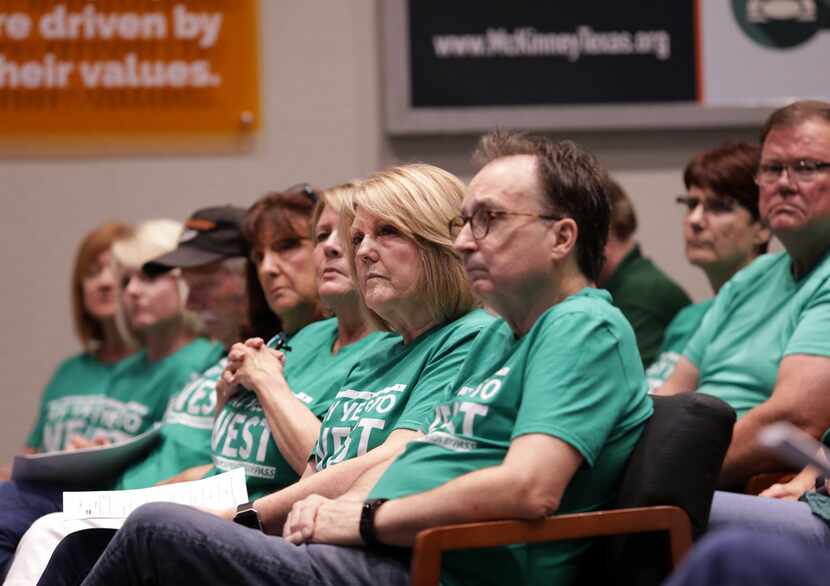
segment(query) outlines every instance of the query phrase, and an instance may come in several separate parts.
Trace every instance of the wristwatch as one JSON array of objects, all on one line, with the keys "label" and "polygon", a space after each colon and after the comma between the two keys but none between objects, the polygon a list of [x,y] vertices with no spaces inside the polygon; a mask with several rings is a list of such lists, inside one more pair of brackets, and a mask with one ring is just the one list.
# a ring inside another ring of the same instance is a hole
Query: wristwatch
[{"label": "wristwatch", "polygon": [[378,508],[389,500],[381,497],[377,499],[369,499],[364,502],[361,512],[359,527],[360,536],[365,544],[369,547],[376,550],[383,549],[388,546],[379,541],[375,532],[374,521],[375,514]]},{"label": "wristwatch", "polygon": [[233,522],[252,529],[262,531],[262,525],[258,511],[254,507],[254,501],[248,501],[250,502],[238,505],[236,513],[233,518]]}]

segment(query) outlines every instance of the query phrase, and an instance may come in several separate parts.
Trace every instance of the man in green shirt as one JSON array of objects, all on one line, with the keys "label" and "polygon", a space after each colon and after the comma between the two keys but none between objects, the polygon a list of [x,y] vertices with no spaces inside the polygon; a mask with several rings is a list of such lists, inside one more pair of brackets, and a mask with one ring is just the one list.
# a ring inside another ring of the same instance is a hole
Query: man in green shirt
[{"label": "man in green shirt", "polygon": [[606,260],[598,280],[598,285],[611,293],[614,305],[618,307],[631,324],[634,330],[643,365],[650,365],[657,356],[664,337],[664,331],[677,313],[692,301],[685,292],[650,260],[642,255],[635,237],[637,221],[632,202],[619,184],[609,177],[608,186],[612,209],[608,239],[605,249]]},{"label": "man in green shirt", "polygon": [[[481,149],[489,161],[472,182],[460,214],[449,225],[473,291],[503,319],[486,326],[445,388],[428,433],[409,443],[401,456],[384,473],[386,462],[366,471],[345,495],[333,500],[315,494],[295,504],[283,528],[284,540],[229,524],[214,515],[160,503],[139,508],[115,537],[84,583],[174,583],[180,580],[258,584],[409,584],[408,563],[390,552],[386,545],[410,546],[419,530],[438,525],[509,518],[537,519],[558,512],[597,510],[611,502],[620,474],[652,411],[633,331],[606,292],[592,287],[601,266],[609,212],[603,173],[594,159],[570,143],[553,144],[544,139],[497,133],[483,141]],[[448,583],[568,584],[585,544],[568,542],[510,548],[467,556],[448,556],[444,568]],[[364,394],[376,404],[362,410],[382,412],[389,392],[366,393],[361,386],[346,383],[352,399]]]},{"label": "man in green shirt", "polygon": [[789,421],[817,438],[830,426],[830,401],[826,400],[830,382],[830,202],[830,102],[804,101],[779,109],[769,116],[762,132],[762,154],[756,179],[760,188],[760,214],[787,252],[762,257],[738,274],[723,287],[670,378],[657,392],[669,394],[699,390],[722,398],[734,407],[740,416],[721,473],[721,486],[739,489],[752,475],[779,469],[779,462],[756,445],[755,438],[762,426],[778,421]]}]

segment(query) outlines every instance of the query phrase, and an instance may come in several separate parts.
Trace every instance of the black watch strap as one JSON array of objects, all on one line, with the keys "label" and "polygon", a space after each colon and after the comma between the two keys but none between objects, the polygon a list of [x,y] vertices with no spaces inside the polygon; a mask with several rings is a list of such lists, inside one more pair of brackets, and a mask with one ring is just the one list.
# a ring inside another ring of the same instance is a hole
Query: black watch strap
[{"label": "black watch strap", "polygon": [[254,501],[250,501],[248,502],[237,506],[237,511],[233,518],[233,522],[252,529],[262,531],[262,526],[258,511],[254,507]]},{"label": "black watch strap", "polygon": [[367,547],[374,549],[382,549],[386,547],[377,537],[375,530],[374,523],[375,514],[378,508],[389,500],[380,497],[379,499],[369,499],[364,502],[361,513],[359,529],[360,535]]}]

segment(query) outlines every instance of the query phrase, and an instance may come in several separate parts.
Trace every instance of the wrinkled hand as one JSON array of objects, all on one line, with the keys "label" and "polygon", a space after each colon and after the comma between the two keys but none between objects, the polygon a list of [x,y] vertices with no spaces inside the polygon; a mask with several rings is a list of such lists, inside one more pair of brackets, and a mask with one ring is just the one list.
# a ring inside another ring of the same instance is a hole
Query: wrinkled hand
[{"label": "wrinkled hand", "polygon": [[231,349],[228,356],[228,363],[222,376],[222,380],[226,386],[226,392],[238,392],[230,387],[241,385],[251,390],[256,391],[262,381],[272,378],[281,378],[283,374],[284,354],[279,351],[266,347],[260,338],[248,340],[244,343],[237,343]]},{"label": "wrinkled hand", "polygon": [[98,436],[91,440],[77,434],[69,437],[65,449],[67,451],[74,451],[80,449],[104,446],[111,444],[112,440],[104,436]]},{"label": "wrinkled hand", "polygon": [[774,484],[759,494],[759,496],[777,499],[794,501],[798,500],[803,493],[813,488],[813,485],[806,485],[802,482],[798,482],[798,477],[789,482],[785,483],[778,483]]},{"label": "wrinkled hand", "polygon": [[317,495],[312,495],[294,504],[283,527],[283,537],[288,541],[295,544],[311,542],[344,545],[363,545],[359,532],[359,525],[363,502],[339,499],[333,500]]}]

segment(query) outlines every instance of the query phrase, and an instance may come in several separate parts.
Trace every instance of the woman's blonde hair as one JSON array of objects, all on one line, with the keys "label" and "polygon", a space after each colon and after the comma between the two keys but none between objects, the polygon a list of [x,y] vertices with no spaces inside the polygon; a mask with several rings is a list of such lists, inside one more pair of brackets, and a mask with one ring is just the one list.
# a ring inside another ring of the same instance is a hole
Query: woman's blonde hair
[{"label": "woman's blonde hair", "polygon": [[[355,188],[350,200],[341,213],[341,236],[352,270],[356,275],[355,250],[350,237],[350,230],[358,208],[391,224],[405,237],[417,244],[421,276],[417,292],[431,312],[434,323],[447,323],[467,313],[476,305],[460,259],[453,247],[453,240],[449,231],[449,221],[460,213],[465,191],[463,183],[452,174],[438,167],[426,164],[411,164],[394,167],[372,174]],[[388,325],[377,315],[370,311],[371,316],[388,330]]]},{"label": "woman's blonde hair", "polygon": [[[131,236],[117,241],[112,245],[112,255],[115,271],[118,276],[129,270],[140,270],[143,264],[175,249],[183,229],[182,223],[169,219],[156,219],[139,223]],[[123,337],[135,345],[137,344],[136,334],[128,327],[120,295],[116,323]],[[182,314],[185,326],[194,336],[203,333],[203,327],[198,318],[183,309]],[[185,305],[188,293],[187,286],[178,269],[170,272],[176,279],[181,307]]]}]

